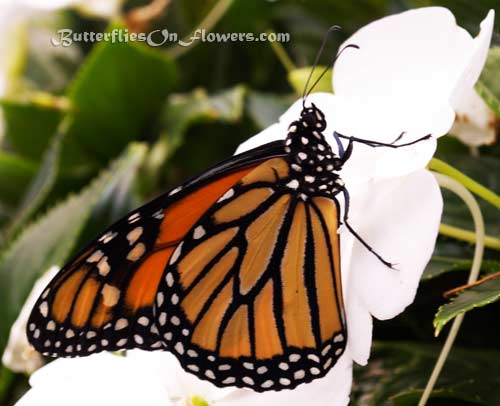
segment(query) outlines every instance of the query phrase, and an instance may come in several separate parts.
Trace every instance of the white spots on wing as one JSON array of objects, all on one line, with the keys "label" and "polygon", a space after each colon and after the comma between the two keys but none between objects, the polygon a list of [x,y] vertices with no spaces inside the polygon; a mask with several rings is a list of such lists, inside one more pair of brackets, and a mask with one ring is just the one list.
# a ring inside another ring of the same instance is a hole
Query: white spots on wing
[{"label": "white spots on wing", "polygon": [[178,354],[183,355],[184,353],[184,347],[182,343],[181,342],[177,342],[174,347],[174,348]]},{"label": "white spots on wing", "polygon": [[46,289],[43,293],[41,297],[42,300],[46,299],[46,298],[48,295],[50,291],[50,289]]},{"label": "white spots on wing", "polygon": [[278,366],[280,369],[285,371],[289,369],[289,365],[287,363],[283,362],[281,362]]},{"label": "white spots on wing", "polygon": [[194,358],[197,357],[198,357],[198,353],[195,351],[191,349],[187,351],[187,355]]},{"label": "white spots on wing", "polygon": [[48,316],[48,303],[45,301],[41,303],[39,307],[39,310],[42,316],[45,318]]},{"label": "white spots on wing", "polygon": [[71,345],[67,346],[65,350],[67,353],[71,353],[73,351],[73,347],[74,346]]},{"label": "white spots on wing", "polygon": [[129,324],[127,319],[125,318],[121,318],[117,320],[115,324],[115,330],[121,330],[127,327],[128,327]]},{"label": "white spots on wing", "polygon": [[307,154],[303,152],[299,152],[298,155],[299,159],[302,160],[306,160],[307,158]]},{"label": "white spots on wing", "polygon": [[172,316],[170,320],[173,325],[178,326],[180,325],[180,319],[176,316]]},{"label": "white spots on wing", "polygon": [[50,331],[55,331],[56,325],[54,321],[52,320],[48,322],[46,326],[46,329]]},{"label": "white spots on wing", "polygon": [[296,362],[300,360],[301,356],[298,354],[291,354],[289,357],[289,361],[292,362]]},{"label": "white spots on wing", "polygon": [[159,348],[163,346],[163,343],[160,341],[158,341],[151,345],[151,348]]},{"label": "white spots on wing", "polygon": [[327,185],[320,185],[319,188],[319,190],[326,190],[327,189]]},{"label": "white spots on wing", "polygon": [[216,360],[216,359],[213,355],[209,355],[207,358],[208,360],[212,362]]},{"label": "white spots on wing", "polygon": [[341,354],[342,354],[343,350],[343,348],[339,348],[335,351],[335,355],[338,356]]},{"label": "white spots on wing", "polygon": [[291,152],[291,148],[287,146],[285,146],[284,150],[286,153],[290,153]]},{"label": "white spots on wing", "polygon": [[132,245],[139,239],[143,232],[143,227],[137,227],[128,233],[126,237],[129,242],[130,245]]},{"label": "white spots on wing", "polygon": [[128,221],[131,225],[140,219],[140,214],[141,213],[137,212],[132,214],[128,217]]},{"label": "white spots on wing", "polygon": [[135,247],[130,250],[127,256],[127,259],[134,262],[141,258],[145,252],[146,248],[144,244],[143,243],[139,243],[135,245]]},{"label": "white spots on wing", "polygon": [[334,168],[334,166],[330,164],[326,166],[326,169],[330,171],[332,171]]},{"label": "white spots on wing", "polygon": [[144,339],[140,335],[136,334],[135,336],[134,334],[134,341],[138,344],[140,345],[144,343]]},{"label": "white spots on wing", "polygon": [[321,351],[322,356],[326,356],[326,355],[331,349],[332,347],[329,343],[322,351],[322,353]]},{"label": "white spots on wing", "polygon": [[274,384],[275,383],[271,380],[267,380],[261,384],[261,387],[265,389],[272,387]]},{"label": "white spots on wing", "polygon": [[323,366],[323,367],[325,370],[329,368],[332,364],[333,360],[332,358],[329,358],[325,363]]},{"label": "white spots on wing", "polygon": [[309,140],[305,137],[301,137],[301,142],[303,145],[307,145],[309,142]]},{"label": "white spots on wing", "polygon": [[56,348],[60,348],[62,343],[60,342],[62,341],[56,341],[55,346]]},{"label": "white spots on wing", "polygon": [[305,376],[305,371],[303,370],[299,370],[294,373],[294,379],[299,380],[304,378]]},{"label": "white spots on wing", "polygon": [[287,130],[291,133],[292,133],[296,132],[297,128],[297,126],[295,125],[290,125],[289,129]]},{"label": "white spots on wing", "polygon": [[45,347],[49,347],[51,344],[50,340],[46,340],[44,344]]},{"label": "white spots on wing", "polygon": [[205,376],[209,378],[210,379],[215,379],[215,375],[213,371],[211,370],[206,370],[205,372]]},{"label": "white spots on wing", "polygon": [[317,355],[313,354],[310,354],[306,357],[309,359],[315,362],[319,363],[320,361],[319,357]]},{"label": "white spots on wing", "polygon": [[101,342],[101,346],[105,347],[109,345],[109,341],[106,339],[102,339]]},{"label": "white spots on wing", "polygon": [[161,326],[164,326],[166,324],[167,318],[167,314],[164,312],[163,311],[160,315],[158,320]]},{"label": "white spots on wing", "polygon": [[318,144],[318,148],[320,151],[324,151],[325,150],[325,146],[322,144]]},{"label": "white spots on wing", "polygon": [[343,334],[339,334],[335,336],[333,340],[334,343],[343,342],[344,340],[344,338]]},{"label": "white spots on wing", "polygon": [[36,326],[35,325],[34,323],[30,323],[29,327],[28,327],[30,332],[33,332],[34,331]]},{"label": "white spots on wing", "polygon": [[217,202],[221,202],[230,198],[234,195],[234,188],[233,190],[232,188],[225,192],[223,196],[219,198]]},{"label": "white spots on wing", "polygon": [[268,368],[264,366],[262,366],[257,369],[257,373],[262,375],[263,374],[267,372],[268,370]]},{"label": "white spots on wing", "polygon": [[90,263],[98,262],[103,256],[105,254],[100,250],[98,250],[94,252],[87,258],[87,262]]},{"label": "white spots on wing", "polygon": [[150,332],[155,335],[159,335],[159,332],[157,326],[154,324],[153,323],[150,329]]},{"label": "white spots on wing", "polygon": [[164,213],[163,209],[161,209],[159,210],[153,214],[153,217],[160,220],[164,218]]},{"label": "white spots on wing", "polygon": [[171,302],[173,305],[177,305],[179,301],[179,296],[177,294],[173,294],[171,298]]},{"label": "white spots on wing", "polygon": [[291,167],[294,171],[298,172],[301,172],[302,170],[301,166],[298,165],[294,163],[292,165],[291,163]]},{"label": "white spots on wing", "polygon": [[118,347],[122,347],[126,345],[128,340],[126,339],[128,338],[121,338],[123,339],[118,340],[116,344]]},{"label": "white spots on wing", "polygon": [[203,237],[206,233],[205,228],[204,230],[203,226],[200,225],[196,227],[193,233],[193,238],[195,239],[199,239]]},{"label": "white spots on wing", "polygon": [[315,181],[315,177],[314,176],[306,175],[304,178],[307,183],[313,183]]},{"label": "white spots on wing", "polygon": [[321,373],[320,369],[319,369],[315,367],[311,368],[310,369],[310,373],[313,375],[319,375]]},{"label": "white spots on wing", "polygon": [[94,344],[90,345],[88,348],[88,352],[92,352],[96,350],[97,348],[98,347]]},{"label": "white spots on wing", "polygon": [[120,295],[120,290],[114,286],[108,284],[104,284],[104,287],[103,287],[101,292],[102,296],[103,304],[108,307],[112,307],[116,305],[118,303]]},{"label": "white spots on wing", "polygon": [[168,195],[171,196],[177,193],[182,190],[182,186],[180,186],[170,191]]},{"label": "white spots on wing", "polygon": [[199,367],[197,365],[193,364],[189,364],[188,366],[187,364],[187,368],[192,371],[195,372],[199,372]]},{"label": "white spots on wing", "polygon": [[292,383],[291,382],[289,379],[285,378],[280,378],[279,383],[284,386],[288,386]]},{"label": "white spots on wing", "polygon": [[75,335],[74,331],[72,329],[68,329],[66,332],[65,337],[68,339],[73,338]]},{"label": "white spots on wing", "polygon": [[229,385],[235,383],[236,379],[233,377],[229,377],[222,381],[223,384],[225,384]]},{"label": "white spots on wing", "polygon": [[188,329],[184,329],[183,328],[182,333],[184,336],[188,336],[189,335],[189,331]]},{"label": "white spots on wing", "polygon": [[182,251],[183,242],[180,242],[177,246],[172,255],[169,262],[170,264],[171,265],[175,263],[179,257]]},{"label": "white spots on wing", "polygon": [[95,337],[96,337],[97,333],[96,335],[96,332],[92,331],[88,331],[86,335],[87,340],[88,339],[91,339]]},{"label": "white spots on wing", "polygon": [[166,275],[165,280],[168,286],[171,287],[174,285],[174,279],[172,273],[168,272]]},{"label": "white spots on wing", "polygon": [[158,307],[162,305],[164,302],[164,296],[163,292],[159,292],[157,295],[156,299],[157,305]]},{"label": "white spots on wing", "polygon": [[302,193],[301,192],[300,197],[303,201],[305,201],[309,198],[308,197],[306,194]]},{"label": "white spots on wing", "polygon": [[246,376],[242,378],[242,381],[245,383],[249,385],[253,385],[255,384],[254,381],[251,377]]},{"label": "white spots on wing", "polygon": [[231,369],[231,366],[228,364],[223,364],[218,366],[218,370],[222,371],[226,371]]},{"label": "white spots on wing", "polygon": [[149,325],[149,319],[147,317],[143,316],[141,316],[138,320],[138,324],[139,324],[146,327],[147,326]]},{"label": "white spots on wing", "polygon": [[170,341],[172,340],[173,336],[172,332],[168,332],[164,334],[164,336],[165,340]]},{"label": "white spots on wing", "polygon": [[100,275],[104,277],[105,275],[106,277],[110,270],[110,268],[107,257],[104,257],[98,262],[97,267]]},{"label": "white spots on wing", "polygon": [[98,240],[101,242],[105,244],[106,244],[112,240],[117,236],[117,232],[114,232],[110,231],[106,233]]},{"label": "white spots on wing", "polygon": [[299,183],[298,180],[294,179],[292,180],[288,183],[287,182],[286,186],[292,189],[297,189],[299,187]]},{"label": "white spots on wing", "polygon": [[254,364],[249,362],[243,362],[243,367],[247,369],[252,370],[254,369]]}]

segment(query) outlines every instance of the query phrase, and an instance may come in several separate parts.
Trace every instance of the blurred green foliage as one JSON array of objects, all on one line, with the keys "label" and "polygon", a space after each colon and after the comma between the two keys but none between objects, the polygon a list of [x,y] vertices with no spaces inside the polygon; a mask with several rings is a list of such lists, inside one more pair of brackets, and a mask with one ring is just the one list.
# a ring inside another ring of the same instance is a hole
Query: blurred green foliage
[{"label": "blurred green foliage", "polygon": [[[488,10],[498,5],[496,1],[365,0],[353,2],[314,0],[236,0],[214,28],[219,32],[290,32],[292,40],[283,47],[298,70],[287,72],[268,43],[199,44],[175,59],[169,52],[169,44],[157,49],[138,43],[78,43],[55,52],[51,46],[29,48],[30,36],[14,89],[0,101],[5,129],[0,151],[0,350],[2,354],[10,328],[35,280],[51,265],[62,265],[81,245],[124,213],[208,166],[231,155],[239,143],[275,121],[298,96],[325,31],[334,23],[344,28],[329,45],[320,62],[326,65],[338,45],[358,28],[379,17],[413,7],[428,5],[445,5],[455,12],[460,23],[474,31]],[[433,260],[426,271],[417,300],[401,317],[376,325],[374,336],[379,340],[368,367],[357,370],[353,405],[415,405],[438,353],[431,323],[439,306],[446,302],[440,293],[465,282],[472,256],[473,246],[441,236]],[[498,386],[500,351],[497,332],[499,303],[489,304],[500,297],[499,279],[458,297],[447,310],[447,318],[455,315],[460,304],[468,310],[483,305],[467,318],[458,342],[463,348],[454,352],[433,395],[432,404],[500,405]],[[474,152],[454,139],[445,139],[439,146],[436,155],[499,194],[500,148],[494,145]],[[147,29],[164,28],[186,35],[211,11],[216,1],[172,1],[164,15],[151,23]],[[500,57],[495,47],[477,89],[498,115]],[[59,23],[79,31],[125,29],[124,20],[108,23],[65,10]],[[10,404],[26,386],[26,378],[0,368],[0,404]],[[472,230],[470,215],[462,203],[447,194],[443,222]],[[499,210],[481,202],[490,235],[500,236]],[[482,271],[484,275],[500,270],[499,251],[487,250]],[[125,3],[126,11],[145,3],[137,0]],[[319,86],[327,91],[330,81],[327,76]]]}]

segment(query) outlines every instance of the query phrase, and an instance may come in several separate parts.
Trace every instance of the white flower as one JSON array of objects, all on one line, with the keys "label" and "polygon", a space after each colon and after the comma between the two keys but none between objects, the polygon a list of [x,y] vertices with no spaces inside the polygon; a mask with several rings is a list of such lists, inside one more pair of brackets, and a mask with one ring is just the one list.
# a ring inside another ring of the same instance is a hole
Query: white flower
[{"label": "white flower", "polygon": [[455,122],[449,133],[454,135],[461,141],[470,146],[476,146],[492,144],[495,140],[497,127],[497,119],[496,115],[488,106],[485,102],[478,94],[475,89],[471,88],[456,104],[455,108],[456,114]]},{"label": "white flower", "polygon": [[[348,357],[360,364],[366,364],[370,354],[372,331],[372,318],[389,319],[401,313],[414,299],[420,277],[433,251],[442,209],[442,199],[438,185],[431,173],[424,169],[435,150],[437,137],[447,134],[453,124],[456,110],[471,91],[484,65],[493,30],[494,12],[490,12],[481,25],[481,31],[475,39],[456,24],[454,17],[448,9],[433,7],[413,10],[378,20],[361,29],[343,44],[357,44],[361,49],[348,49],[340,57],[334,67],[333,85],[336,94],[319,93],[310,95],[307,101],[315,104],[325,113],[328,126],[324,133],[329,139],[334,150],[339,150],[331,134],[334,130],[344,135],[390,143],[404,132],[400,143],[411,141],[432,133],[433,138],[410,147],[397,149],[375,148],[355,143],[352,155],[340,173],[351,195],[350,222],[363,239],[388,260],[397,264],[397,271],[390,270],[379,261],[346,230],[341,230],[342,275],[348,328]],[[289,124],[299,117],[303,101],[297,101],[276,123],[242,144],[236,152],[242,152],[274,140],[285,138]],[[352,376],[347,368],[343,371],[298,388],[313,394],[318,393],[327,380],[332,385],[343,383],[344,402],[330,404],[347,405]]]},{"label": "white flower", "polygon": [[30,313],[38,298],[51,280],[60,269],[57,267],[51,267],[48,271],[43,274],[36,282],[25,303],[18,317],[11,328],[7,345],[2,356],[2,363],[14,372],[25,373],[30,374],[43,365],[43,357],[29,344],[26,333],[27,323]]}]

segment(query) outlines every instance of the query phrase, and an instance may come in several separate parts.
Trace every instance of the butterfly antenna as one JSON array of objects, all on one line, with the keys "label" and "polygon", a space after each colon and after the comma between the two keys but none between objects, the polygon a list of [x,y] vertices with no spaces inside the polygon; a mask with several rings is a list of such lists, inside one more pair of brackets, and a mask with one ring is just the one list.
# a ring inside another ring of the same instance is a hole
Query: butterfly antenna
[{"label": "butterfly antenna", "polygon": [[346,49],[351,48],[359,49],[360,48],[358,45],[352,44],[348,44],[337,53],[337,54],[327,66],[315,81],[312,85],[308,92],[303,97],[303,108],[305,105],[305,100],[310,94],[315,87],[323,77],[328,71],[331,67],[332,68],[335,63],[340,56]]},{"label": "butterfly antenna", "polygon": [[305,99],[310,92],[306,92],[310,81],[317,65],[326,45],[326,43],[331,32],[342,30],[340,26],[334,25],[329,28],[325,34],[323,38],[322,43],[318,52],[317,53],[313,66],[310,72],[305,85],[302,97],[303,101],[303,109],[305,106]]}]

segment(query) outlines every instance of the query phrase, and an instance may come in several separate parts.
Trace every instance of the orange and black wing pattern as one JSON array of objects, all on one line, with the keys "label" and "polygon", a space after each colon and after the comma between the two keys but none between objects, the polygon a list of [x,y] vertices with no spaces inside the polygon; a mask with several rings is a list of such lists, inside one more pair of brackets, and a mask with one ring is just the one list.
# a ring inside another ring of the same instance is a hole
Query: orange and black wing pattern
[{"label": "orange and black wing pattern", "polygon": [[[334,197],[319,193],[303,193],[287,159],[278,157],[266,161],[244,175],[208,208],[172,252],[160,284],[156,299],[155,314],[160,335],[185,369],[220,386],[248,387],[258,391],[288,389],[325,375],[343,353],[347,338],[341,286],[338,226],[338,204]],[[175,226],[167,223],[167,229]]]},{"label": "orange and black wing pattern", "polygon": [[105,350],[113,351],[126,348],[161,349],[166,346],[165,340],[159,335],[153,307],[155,299],[159,298],[158,288],[165,268],[176,247],[217,199],[267,157],[283,154],[283,143],[274,143],[235,157],[216,166],[205,173],[134,211],[110,227],[86,247],[57,274],[39,298],[28,321],[27,332],[30,343],[39,351],[48,356],[81,356]]}]

